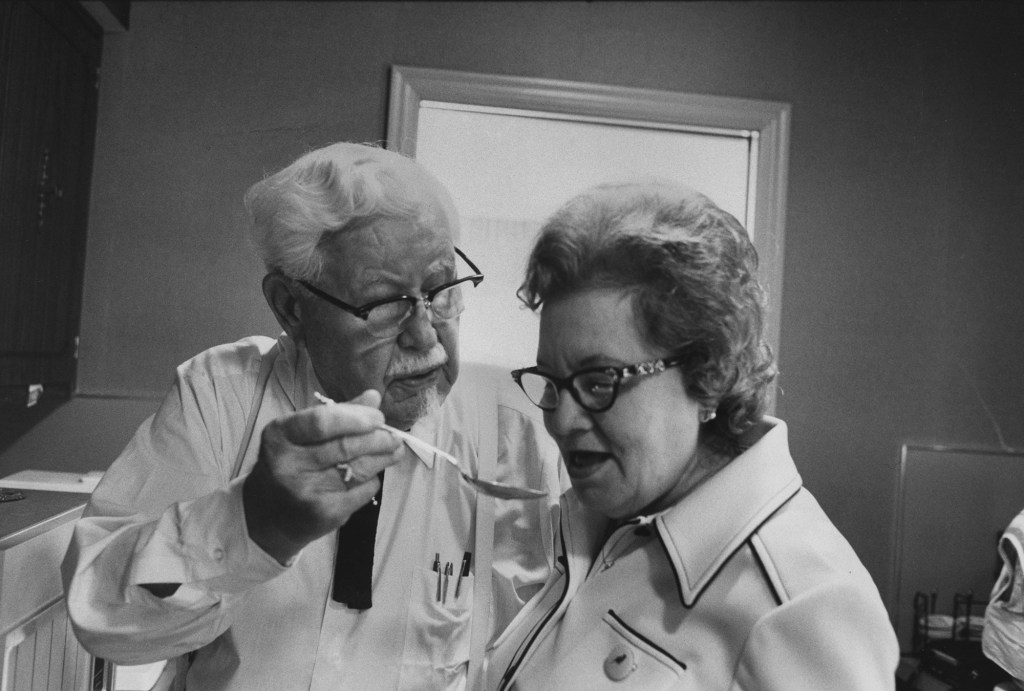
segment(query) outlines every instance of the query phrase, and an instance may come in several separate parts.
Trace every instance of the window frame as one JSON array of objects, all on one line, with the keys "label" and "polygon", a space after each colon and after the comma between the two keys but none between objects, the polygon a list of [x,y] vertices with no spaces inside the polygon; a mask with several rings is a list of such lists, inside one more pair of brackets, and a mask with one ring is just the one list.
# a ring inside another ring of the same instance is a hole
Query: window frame
[{"label": "window frame", "polygon": [[789,138],[790,104],[780,102],[695,94],[541,78],[489,74],[398,65],[391,66],[386,148],[415,157],[420,106],[426,101],[483,109],[495,108],[529,111],[589,122],[608,122],[655,129],[671,129],[739,134],[750,138],[752,163],[748,181],[748,209],[744,224],[751,230],[760,261],[759,276],[769,296],[765,335],[774,352],[779,355]]}]

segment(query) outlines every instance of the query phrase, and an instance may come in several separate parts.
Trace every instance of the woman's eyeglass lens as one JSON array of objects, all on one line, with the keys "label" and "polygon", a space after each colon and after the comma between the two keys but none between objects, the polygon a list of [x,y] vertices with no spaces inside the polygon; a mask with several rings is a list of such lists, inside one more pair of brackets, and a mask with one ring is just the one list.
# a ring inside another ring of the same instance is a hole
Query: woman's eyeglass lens
[{"label": "woman's eyeglass lens", "polygon": [[609,408],[614,401],[617,388],[617,378],[607,372],[597,372],[583,373],[570,377],[567,385],[561,386],[556,381],[541,373],[523,371],[517,381],[532,403],[544,410],[552,411],[557,408],[560,388],[567,388],[575,400],[584,408],[592,412],[600,412]]}]

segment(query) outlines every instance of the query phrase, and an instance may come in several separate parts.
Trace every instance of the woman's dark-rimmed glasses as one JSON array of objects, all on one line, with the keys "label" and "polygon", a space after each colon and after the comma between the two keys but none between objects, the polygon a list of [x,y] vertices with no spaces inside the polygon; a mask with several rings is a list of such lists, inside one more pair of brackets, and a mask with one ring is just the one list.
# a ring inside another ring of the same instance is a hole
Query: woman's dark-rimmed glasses
[{"label": "woman's dark-rimmed glasses", "polygon": [[558,407],[560,390],[568,390],[576,402],[588,412],[604,412],[611,408],[615,401],[622,383],[637,378],[654,375],[681,364],[686,360],[682,355],[668,357],[622,367],[594,367],[581,370],[562,378],[540,371],[537,366],[514,370],[511,375],[533,404],[546,411],[553,411]]},{"label": "woman's dark-rimmed glasses", "polygon": [[474,273],[436,287],[422,296],[398,295],[370,302],[360,306],[354,306],[339,299],[305,281],[297,281],[305,288],[318,297],[343,310],[364,320],[371,335],[383,338],[397,335],[403,330],[409,317],[414,313],[417,303],[422,302],[440,320],[450,320],[462,313],[465,307],[462,296],[462,283],[471,282],[474,287],[485,279],[476,266],[459,248],[454,248],[456,253],[465,261]]}]

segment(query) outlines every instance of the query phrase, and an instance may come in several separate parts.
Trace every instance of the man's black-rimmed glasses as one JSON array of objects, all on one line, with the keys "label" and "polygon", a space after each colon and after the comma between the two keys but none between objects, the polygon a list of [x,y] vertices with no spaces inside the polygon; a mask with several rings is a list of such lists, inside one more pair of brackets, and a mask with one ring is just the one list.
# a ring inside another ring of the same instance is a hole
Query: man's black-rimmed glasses
[{"label": "man's black-rimmed glasses", "polygon": [[622,367],[596,367],[580,370],[565,377],[558,377],[541,371],[535,366],[512,371],[511,375],[532,403],[546,411],[553,411],[558,407],[560,390],[567,389],[579,405],[589,412],[604,412],[611,408],[615,401],[622,383],[637,378],[654,375],[681,364],[686,360],[681,354],[669,357]]},{"label": "man's black-rimmed glasses", "polygon": [[475,288],[484,278],[476,266],[459,248],[454,248],[456,253],[465,261],[474,273],[436,287],[421,296],[399,295],[378,300],[359,306],[354,306],[339,299],[305,281],[297,281],[305,288],[321,299],[365,321],[369,332],[374,336],[383,338],[397,335],[405,328],[407,319],[414,313],[417,304],[421,301],[438,319],[449,320],[461,314],[465,307],[462,295],[462,284],[470,281]]}]

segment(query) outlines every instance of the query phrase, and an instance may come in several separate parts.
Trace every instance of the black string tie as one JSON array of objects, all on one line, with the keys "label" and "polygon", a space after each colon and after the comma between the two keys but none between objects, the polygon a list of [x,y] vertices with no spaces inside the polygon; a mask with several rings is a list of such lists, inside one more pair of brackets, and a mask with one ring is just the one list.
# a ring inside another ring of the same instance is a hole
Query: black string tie
[{"label": "black string tie", "polygon": [[383,491],[384,471],[378,474],[380,482],[380,489],[373,501],[365,505],[352,514],[347,522],[339,528],[332,594],[332,599],[352,609],[365,610],[372,607],[371,595],[375,537]]}]

